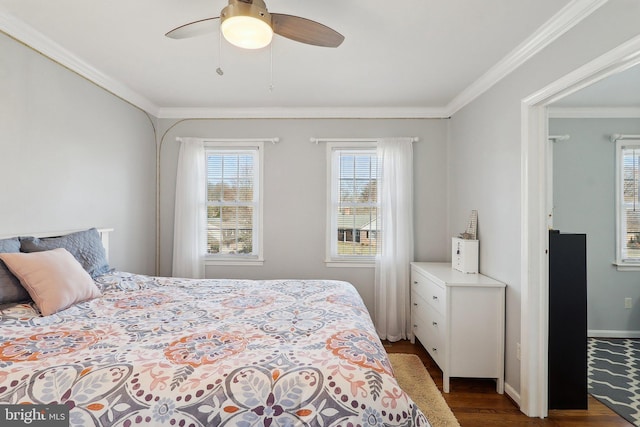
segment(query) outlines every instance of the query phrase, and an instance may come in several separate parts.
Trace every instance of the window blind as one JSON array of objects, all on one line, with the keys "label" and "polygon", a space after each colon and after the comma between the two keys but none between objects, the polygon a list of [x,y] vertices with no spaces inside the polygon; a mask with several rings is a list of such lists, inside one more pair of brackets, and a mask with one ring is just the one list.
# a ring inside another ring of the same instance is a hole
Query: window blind
[{"label": "window blind", "polygon": [[257,149],[228,150],[220,149],[213,150],[209,149],[206,153],[207,187],[207,254],[219,254],[223,255],[240,254],[255,255],[255,230],[258,198],[256,189],[257,183]]},{"label": "window blind", "polygon": [[334,232],[336,237],[335,254],[339,257],[373,257],[376,253],[378,234],[377,220],[378,214],[378,165],[376,149],[336,149],[333,154],[337,157],[337,196],[333,199],[337,202],[334,207],[335,223],[337,228]]}]

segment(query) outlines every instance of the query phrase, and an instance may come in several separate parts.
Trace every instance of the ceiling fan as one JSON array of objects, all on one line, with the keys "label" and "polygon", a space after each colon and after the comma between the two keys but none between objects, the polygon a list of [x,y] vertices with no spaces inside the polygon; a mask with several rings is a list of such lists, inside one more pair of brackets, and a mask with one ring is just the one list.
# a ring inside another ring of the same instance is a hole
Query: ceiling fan
[{"label": "ceiling fan", "polygon": [[216,21],[220,19],[220,29],[226,40],[239,47],[249,49],[257,49],[267,46],[271,41],[274,33],[298,42],[323,47],[337,47],[344,41],[344,36],[332,29],[318,22],[297,16],[269,12],[263,0],[229,0],[229,4],[221,11],[220,16],[202,19],[182,25],[171,30],[164,35],[170,38],[180,39],[193,37],[209,33],[217,30]]}]

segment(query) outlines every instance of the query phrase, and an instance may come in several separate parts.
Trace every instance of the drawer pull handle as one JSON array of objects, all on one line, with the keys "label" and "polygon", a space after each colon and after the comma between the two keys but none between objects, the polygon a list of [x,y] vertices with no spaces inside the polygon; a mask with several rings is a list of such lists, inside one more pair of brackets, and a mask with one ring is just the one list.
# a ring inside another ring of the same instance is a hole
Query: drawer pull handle
[{"label": "drawer pull handle", "polygon": [[434,321],[432,323],[433,326],[438,326],[438,322]]},{"label": "drawer pull handle", "polygon": [[434,295],[433,297],[432,295],[432,299],[437,301],[438,299],[438,297]]},{"label": "drawer pull handle", "polygon": [[413,304],[414,306],[418,306],[418,303],[414,302]]},{"label": "drawer pull handle", "polygon": [[416,285],[418,284],[418,281],[416,281],[412,282]]}]

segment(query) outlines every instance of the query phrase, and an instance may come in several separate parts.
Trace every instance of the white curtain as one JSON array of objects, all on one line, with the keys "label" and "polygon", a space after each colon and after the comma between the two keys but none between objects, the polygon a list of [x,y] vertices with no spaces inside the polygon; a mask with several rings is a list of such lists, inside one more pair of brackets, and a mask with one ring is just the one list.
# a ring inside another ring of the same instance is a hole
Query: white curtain
[{"label": "white curtain", "polygon": [[203,140],[198,138],[181,138],[176,181],[174,231],[173,264],[172,274],[174,277],[199,278],[204,277],[203,257],[205,253],[206,201],[206,177]]},{"label": "white curtain", "polygon": [[412,143],[410,138],[392,138],[379,141],[377,151],[380,170],[379,188],[380,214],[378,253],[376,258],[375,281],[375,300],[374,315],[377,332],[380,338],[395,341],[408,338],[410,334],[410,263],[413,259],[413,164]]}]

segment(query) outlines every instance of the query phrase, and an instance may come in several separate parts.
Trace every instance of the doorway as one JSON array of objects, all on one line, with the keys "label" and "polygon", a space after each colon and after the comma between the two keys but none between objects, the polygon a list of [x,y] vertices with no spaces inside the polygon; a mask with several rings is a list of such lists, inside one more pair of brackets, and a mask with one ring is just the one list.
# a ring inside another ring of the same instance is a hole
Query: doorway
[{"label": "doorway", "polygon": [[521,378],[521,410],[531,417],[544,417],[548,416],[547,399],[547,382],[548,276],[548,262],[546,254],[548,243],[547,231],[552,223],[552,207],[549,203],[548,160],[548,106],[561,99],[607,77],[640,64],[640,35],[526,98],[522,102],[522,201],[523,223],[521,240],[522,244],[522,308],[521,331],[522,343]]}]

